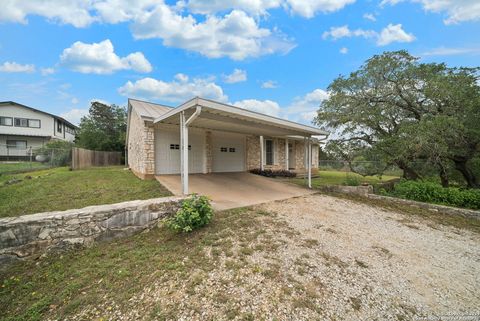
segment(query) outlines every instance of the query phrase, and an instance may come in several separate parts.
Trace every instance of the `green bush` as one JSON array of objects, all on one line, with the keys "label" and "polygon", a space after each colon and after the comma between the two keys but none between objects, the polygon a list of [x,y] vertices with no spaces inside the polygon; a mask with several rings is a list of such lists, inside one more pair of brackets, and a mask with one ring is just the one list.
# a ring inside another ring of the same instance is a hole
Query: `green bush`
[{"label": "green bush", "polygon": [[423,202],[440,204],[475,209],[480,209],[480,190],[476,189],[463,189],[454,187],[444,188],[439,183],[420,181],[402,181],[396,185],[392,193],[394,196]]},{"label": "green bush", "polygon": [[350,186],[359,186],[361,183],[359,178],[354,176],[348,175],[347,176],[343,185]]},{"label": "green bush", "polygon": [[193,194],[183,201],[181,207],[173,217],[167,220],[167,226],[171,229],[177,232],[189,232],[195,229],[203,226],[209,223],[213,216],[213,211],[208,198],[204,196],[200,196],[196,194]]}]

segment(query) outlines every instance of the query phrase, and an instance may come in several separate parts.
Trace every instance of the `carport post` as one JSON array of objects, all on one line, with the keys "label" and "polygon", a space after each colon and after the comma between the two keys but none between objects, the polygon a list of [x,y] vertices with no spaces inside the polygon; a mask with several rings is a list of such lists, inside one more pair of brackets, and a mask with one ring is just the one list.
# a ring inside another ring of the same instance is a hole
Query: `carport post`
[{"label": "carport post", "polygon": [[310,137],[308,140],[308,160],[308,187],[311,188],[312,188],[311,178],[312,170],[312,142]]},{"label": "carport post", "polygon": [[285,141],[285,168],[288,172],[289,168],[289,147],[288,138],[286,138]]},{"label": "carport post", "polygon": [[[184,112],[180,112],[180,144],[181,164],[180,169],[181,175],[182,193],[187,196],[188,192],[188,130],[185,125],[185,116]],[[184,165],[187,164],[187,166]]]},{"label": "carport post", "polygon": [[263,172],[264,169],[264,141],[263,136],[260,136],[260,163],[261,161],[260,167]]}]

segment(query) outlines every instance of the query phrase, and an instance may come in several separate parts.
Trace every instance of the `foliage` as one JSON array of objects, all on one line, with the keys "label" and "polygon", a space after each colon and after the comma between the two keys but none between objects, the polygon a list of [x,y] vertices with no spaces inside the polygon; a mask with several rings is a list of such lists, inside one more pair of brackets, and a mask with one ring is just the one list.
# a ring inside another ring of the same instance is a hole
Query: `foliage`
[{"label": "foliage", "polygon": [[89,114],[81,119],[77,135],[76,142],[78,146],[84,148],[92,150],[113,151],[124,151],[125,147],[126,129],[126,124],[127,114],[125,108],[113,104],[111,106],[95,101],[93,101],[89,110]]},{"label": "foliage", "polygon": [[41,147],[34,152],[38,155],[42,155],[46,156],[45,162],[48,162],[50,166],[65,166],[69,164],[71,160],[71,156],[72,148],[74,144],[70,142],[58,140],[48,141],[43,147]]},{"label": "foliage", "polygon": [[[140,180],[131,172],[126,170],[122,167],[97,167],[83,170],[71,171],[66,167],[62,167],[19,174],[8,174],[0,175],[0,217],[23,215],[49,211],[66,210],[74,208],[80,208],[93,205],[109,204],[118,202],[153,198],[171,195],[172,194],[155,180]],[[4,183],[14,179],[19,180],[16,184],[8,185]]]},{"label": "foliage", "polygon": [[[433,170],[439,175],[444,186],[448,186],[453,171],[460,173],[468,187],[478,187],[479,184],[473,160],[479,156],[480,148],[480,94],[479,78],[480,68],[449,68],[445,64],[429,63],[422,63],[405,51],[396,51],[374,56],[348,77],[340,76],[328,86],[329,98],[322,102],[315,122],[331,132],[333,137],[326,146],[325,151],[339,159],[350,161],[360,157],[390,165],[395,165],[402,169],[406,179],[417,179],[430,175]],[[382,167],[372,169],[381,172]]]},{"label": "foliage", "polygon": [[265,170],[257,169],[253,169],[249,171],[253,174],[254,174],[267,177],[290,177],[288,178],[296,177],[297,174],[295,172],[284,170],[271,170],[269,169]]},{"label": "foliage", "polygon": [[398,197],[429,203],[433,203],[475,209],[480,209],[480,190],[476,189],[464,189],[451,187],[445,188],[438,184],[433,182],[423,181],[403,181],[395,185],[394,190],[391,194]]},{"label": "foliage", "polygon": [[[384,175],[380,177],[378,176],[366,176],[364,177],[358,174],[349,172],[341,171],[327,170],[329,171],[321,170],[315,175],[319,177],[312,178],[312,187],[315,188],[323,186],[334,185],[348,185],[347,181],[349,177],[353,179],[350,182],[354,180],[358,180],[359,184],[367,183],[375,186],[383,183],[384,184],[393,180],[398,180],[398,176],[392,176]],[[303,178],[294,178],[291,182],[304,186],[306,185],[306,180]]]},{"label": "foliage", "polygon": [[347,175],[345,180],[343,184],[343,185],[350,186],[359,186],[361,183],[359,177],[348,175]]},{"label": "foliage", "polygon": [[167,226],[171,229],[178,232],[188,232],[206,225],[210,222],[213,216],[213,211],[209,199],[205,196],[200,196],[196,194],[193,194],[183,201],[181,207],[174,216],[167,221]]}]

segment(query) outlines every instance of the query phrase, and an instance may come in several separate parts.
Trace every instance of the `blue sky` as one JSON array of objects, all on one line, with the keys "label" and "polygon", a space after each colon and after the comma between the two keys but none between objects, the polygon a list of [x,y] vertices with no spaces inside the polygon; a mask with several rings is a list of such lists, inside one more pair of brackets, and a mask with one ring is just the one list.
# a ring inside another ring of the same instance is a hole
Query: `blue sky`
[{"label": "blue sky", "polygon": [[2,4],[0,15],[0,101],[11,100],[63,116],[76,123],[87,111],[92,99],[125,106],[128,96],[174,106],[196,95],[217,100],[296,121],[309,124],[322,99],[328,98],[327,87],[336,76],[356,70],[367,58],[384,51],[406,49],[426,62],[445,62],[452,66],[480,66],[480,0],[205,0],[164,1],[154,0],[12,0]]}]

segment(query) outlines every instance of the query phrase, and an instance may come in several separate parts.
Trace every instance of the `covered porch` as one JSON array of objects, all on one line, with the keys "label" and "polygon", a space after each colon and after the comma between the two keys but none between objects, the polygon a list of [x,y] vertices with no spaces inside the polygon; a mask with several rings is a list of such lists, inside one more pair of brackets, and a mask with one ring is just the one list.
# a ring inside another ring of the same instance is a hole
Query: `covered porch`
[{"label": "covered porch", "polygon": [[[302,154],[303,167],[307,173],[309,183],[311,187],[312,157],[312,145],[319,142],[314,136],[325,136],[329,134],[317,128],[262,114],[209,100],[199,98],[195,98],[182,105],[160,116],[153,121],[154,126],[170,126],[179,132],[179,139],[180,173],[181,190],[183,194],[189,194],[189,175],[192,170],[192,162],[189,157],[196,157],[193,150],[197,144],[189,145],[189,132],[197,132],[203,129],[207,134],[206,145],[212,144],[207,135],[212,132],[226,141],[230,140],[229,135],[242,135],[247,138],[245,144],[246,151],[244,155],[254,154],[258,155],[258,159],[252,161],[246,157],[243,161],[245,165],[244,171],[253,167],[263,169],[280,169],[289,170],[292,163],[291,156],[292,146],[303,147],[302,151],[296,148],[295,153]],[[235,152],[240,148],[230,147],[226,144],[213,147],[213,151],[207,152],[205,156],[207,162],[202,173],[210,173],[214,154],[218,152],[220,156],[226,156],[230,152]],[[228,157],[223,157],[213,165],[219,168],[225,168],[224,172],[228,170],[228,166],[231,161]],[[284,150],[283,157],[274,159],[273,147]],[[188,155],[190,149],[192,156]],[[237,153],[237,158],[242,154]],[[194,139],[190,134],[190,140]],[[259,149],[251,151],[252,148]]]}]

